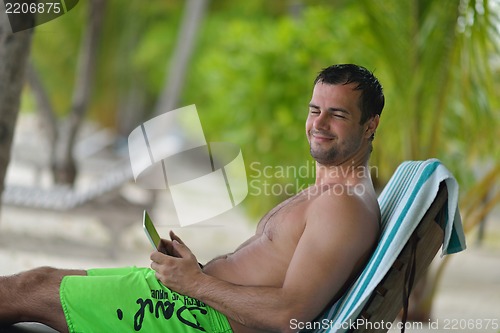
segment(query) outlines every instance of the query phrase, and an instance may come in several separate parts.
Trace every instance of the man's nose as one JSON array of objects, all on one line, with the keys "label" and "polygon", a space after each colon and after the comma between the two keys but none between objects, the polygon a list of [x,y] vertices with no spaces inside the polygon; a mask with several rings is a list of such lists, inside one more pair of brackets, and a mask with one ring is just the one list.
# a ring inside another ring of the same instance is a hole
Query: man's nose
[{"label": "man's nose", "polygon": [[328,121],[328,116],[326,112],[321,112],[319,115],[314,121],[313,125],[315,129],[323,130],[327,130],[329,126]]}]

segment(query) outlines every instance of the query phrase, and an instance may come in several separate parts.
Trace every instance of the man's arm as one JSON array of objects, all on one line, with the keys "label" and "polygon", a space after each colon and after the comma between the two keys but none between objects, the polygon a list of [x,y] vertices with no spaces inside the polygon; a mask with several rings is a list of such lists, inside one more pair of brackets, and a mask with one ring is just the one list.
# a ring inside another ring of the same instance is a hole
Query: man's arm
[{"label": "man's arm", "polygon": [[369,253],[377,233],[375,221],[366,221],[374,218],[364,209],[360,200],[355,197],[339,196],[334,199],[327,196],[316,199],[311,205],[305,228],[289,265],[283,285],[279,288],[243,286],[226,282],[203,273],[196,264],[196,258],[186,246],[174,241],[174,247],[182,258],[167,257],[157,252],[152,255],[152,268],[157,271],[157,276],[162,283],[176,291],[200,300],[245,326],[275,331],[290,331],[290,320],[295,319],[302,322],[313,320],[344,285],[360,262],[366,258]]}]

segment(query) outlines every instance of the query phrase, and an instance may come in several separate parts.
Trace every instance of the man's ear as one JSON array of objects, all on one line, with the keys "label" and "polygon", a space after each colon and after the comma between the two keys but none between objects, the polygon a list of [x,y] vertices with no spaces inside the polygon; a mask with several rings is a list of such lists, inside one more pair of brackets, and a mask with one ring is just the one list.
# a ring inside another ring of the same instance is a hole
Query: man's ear
[{"label": "man's ear", "polygon": [[365,138],[370,138],[374,137],[374,135],[378,126],[380,118],[380,116],[378,115],[376,115],[372,117],[367,121],[367,125],[365,131]]}]

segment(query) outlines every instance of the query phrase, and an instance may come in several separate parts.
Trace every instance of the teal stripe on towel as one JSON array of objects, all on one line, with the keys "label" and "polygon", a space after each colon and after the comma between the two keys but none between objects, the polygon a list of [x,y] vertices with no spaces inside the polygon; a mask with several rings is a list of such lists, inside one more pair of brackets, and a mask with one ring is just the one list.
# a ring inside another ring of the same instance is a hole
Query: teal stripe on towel
[{"label": "teal stripe on towel", "polygon": [[[415,177],[415,171],[419,168],[422,163],[421,162],[409,163],[407,162],[399,168],[401,169],[397,171],[397,177],[392,181],[388,185],[388,195],[381,194],[381,199],[379,205],[384,208],[381,213],[383,217],[382,225],[384,230],[385,230],[387,222],[392,218],[396,209],[403,198],[409,187]],[[396,186],[396,190],[392,189]],[[389,199],[390,203],[386,203]],[[389,197],[386,199],[384,198]]]}]

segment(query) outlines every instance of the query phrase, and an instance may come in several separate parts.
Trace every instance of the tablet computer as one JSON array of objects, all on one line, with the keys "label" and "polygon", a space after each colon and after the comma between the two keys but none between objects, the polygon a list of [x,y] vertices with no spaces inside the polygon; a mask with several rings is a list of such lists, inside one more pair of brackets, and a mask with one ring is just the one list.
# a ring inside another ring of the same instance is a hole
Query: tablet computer
[{"label": "tablet computer", "polygon": [[144,209],[143,218],[143,227],[145,232],[147,236],[154,248],[154,249],[158,250],[161,240],[161,239],[147,211],[145,210]]}]

